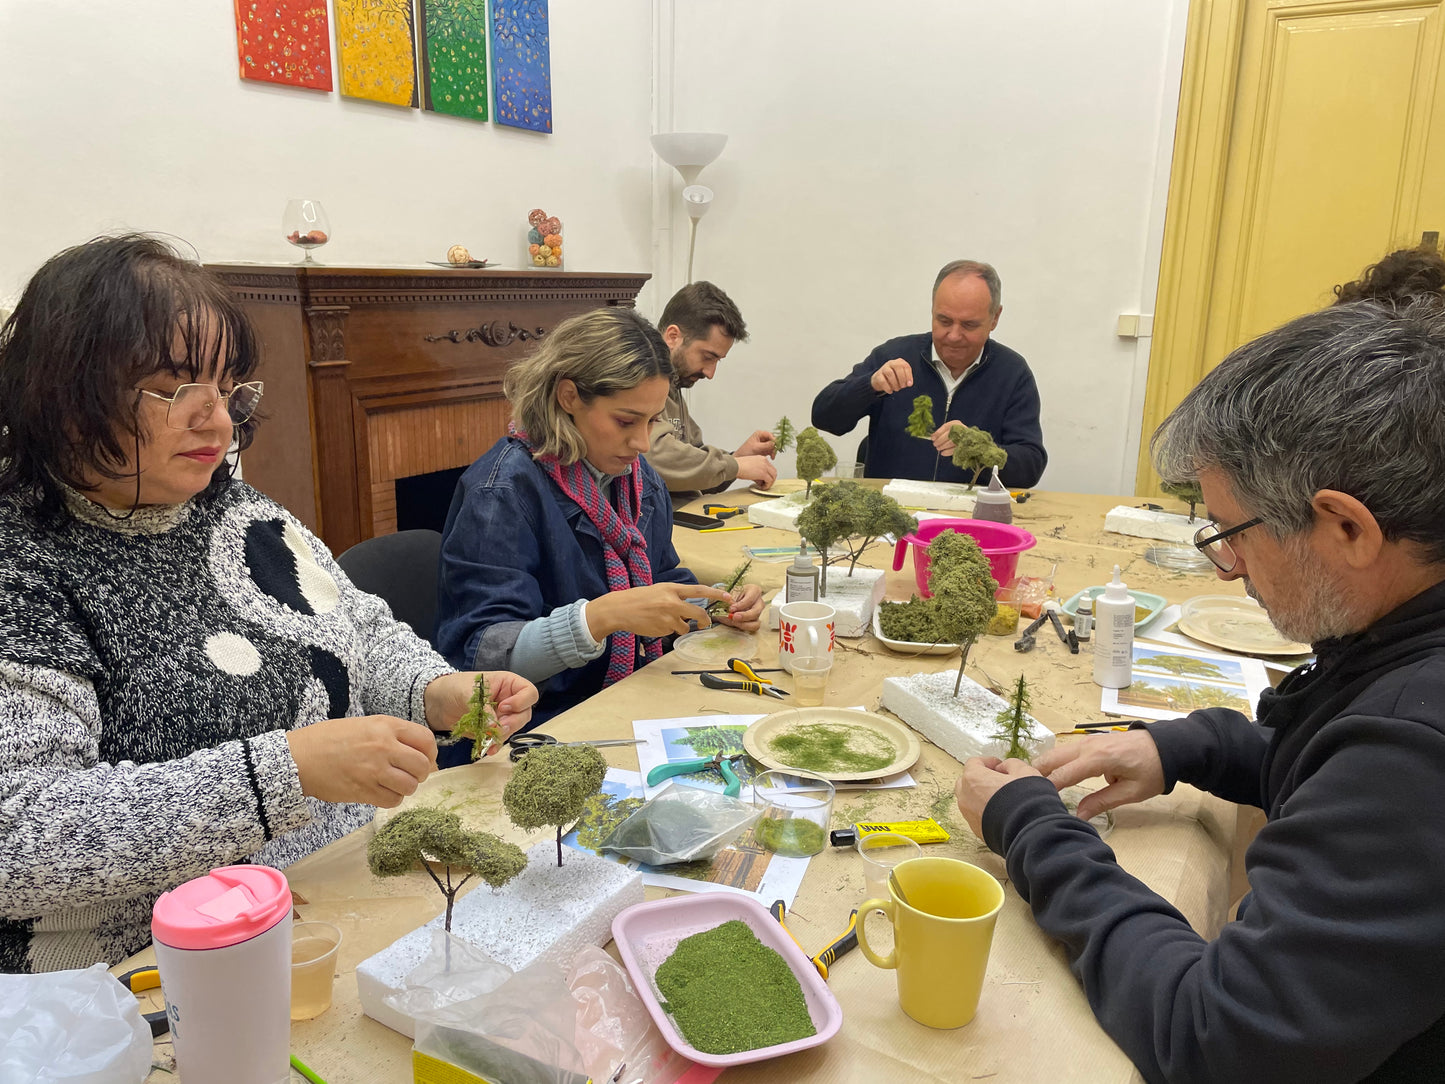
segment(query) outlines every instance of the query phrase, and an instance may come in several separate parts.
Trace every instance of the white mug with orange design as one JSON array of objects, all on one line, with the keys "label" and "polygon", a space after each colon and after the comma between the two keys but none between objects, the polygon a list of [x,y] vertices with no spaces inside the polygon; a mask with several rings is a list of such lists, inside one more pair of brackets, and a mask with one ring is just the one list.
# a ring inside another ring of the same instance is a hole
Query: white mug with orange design
[{"label": "white mug with orange design", "polygon": [[779,664],[790,673],[794,672],[792,663],[799,658],[832,658],[836,623],[836,610],[823,602],[791,602],[779,609]]}]

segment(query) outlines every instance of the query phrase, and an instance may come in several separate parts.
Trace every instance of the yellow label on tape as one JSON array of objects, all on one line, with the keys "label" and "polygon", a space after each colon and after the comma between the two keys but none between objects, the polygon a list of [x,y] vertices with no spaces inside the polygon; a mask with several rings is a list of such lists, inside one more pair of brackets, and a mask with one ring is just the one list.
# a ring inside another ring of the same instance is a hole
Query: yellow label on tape
[{"label": "yellow label on tape", "polygon": [[446,1062],[414,1050],[412,1055],[414,1084],[500,1084],[465,1070],[449,1062]]}]

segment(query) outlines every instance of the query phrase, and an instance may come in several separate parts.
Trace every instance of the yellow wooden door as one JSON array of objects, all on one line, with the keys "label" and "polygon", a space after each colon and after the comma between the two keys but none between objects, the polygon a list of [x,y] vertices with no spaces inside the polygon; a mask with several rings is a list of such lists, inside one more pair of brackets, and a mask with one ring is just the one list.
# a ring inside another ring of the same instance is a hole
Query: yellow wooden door
[{"label": "yellow wooden door", "polygon": [[1148,436],[1193,385],[1235,347],[1295,316],[1330,304],[1333,285],[1348,281],[1392,249],[1418,244],[1425,232],[1445,229],[1445,0],[1315,0],[1194,0],[1191,10],[1145,408],[1138,492],[1158,492],[1148,455]]}]

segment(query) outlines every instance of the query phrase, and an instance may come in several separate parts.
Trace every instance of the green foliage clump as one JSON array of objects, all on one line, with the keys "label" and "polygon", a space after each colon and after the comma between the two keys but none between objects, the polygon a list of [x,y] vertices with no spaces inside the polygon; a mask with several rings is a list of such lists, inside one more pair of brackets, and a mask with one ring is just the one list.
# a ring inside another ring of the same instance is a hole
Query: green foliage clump
[{"label": "green foliage clump", "polygon": [[503,792],[503,806],[514,825],[527,830],[550,826],[556,828],[557,864],[562,865],[562,838],[565,828],[582,818],[587,799],[601,790],[607,768],[606,761],[595,747],[583,745],[576,746],[555,745],[534,748],[517,761]]},{"label": "green foliage clump", "polygon": [[914,400],[912,410],[907,420],[906,427],[907,433],[913,437],[925,440],[931,440],[935,427],[933,421],[933,405],[931,397],[926,395],[919,395]]},{"label": "green foliage clump", "polygon": [[506,736],[496,720],[490,698],[490,693],[484,672],[476,675],[474,689],[466,710],[458,719],[451,732],[452,741],[464,738],[473,738],[472,759],[477,760],[489,745],[500,744]]},{"label": "green foliage clump", "polygon": [[788,416],[783,416],[778,422],[773,431],[775,443],[775,451],[780,454],[786,451],[795,441],[796,431]]},{"label": "green foliage clump", "polygon": [[956,424],[950,430],[949,437],[955,446],[952,456],[952,462],[962,470],[972,472],[969,489],[975,488],[982,471],[992,467],[1005,467],[1008,458],[1007,453],[995,444],[990,434],[983,429]]},{"label": "green foliage clump", "polygon": [[902,509],[897,501],[878,490],[845,481],[820,487],[819,495],[798,516],[797,528],[801,536],[819,550],[823,557],[821,593],[827,594],[827,550],[836,545],[843,545],[849,558],[848,576],[852,574],[863,551],[880,536],[890,534],[900,537],[917,530],[917,520]]},{"label": "green foliage clump", "polygon": [[1029,718],[1030,698],[1024,675],[1020,674],[1008,703],[997,713],[995,721],[1001,730],[992,736],[996,740],[1005,743],[1006,747],[1002,755],[1002,759],[1018,759],[1031,763],[1033,748],[1038,742],[1031,735]]},{"label": "green foliage clump", "polygon": [[923,599],[916,592],[908,602],[880,602],[879,607],[879,624],[883,635],[892,640],[930,644],[938,642],[935,638],[939,628],[938,603],[934,598]]},{"label": "green foliage clump", "polygon": [[[426,871],[446,899],[445,928],[449,933],[456,894],[472,876],[477,876],[495,889],[515,878],[526,866],[527,858],[520,848],[490,833],[465,831],[457,814],[433,808],[413,808],[397,814],[375,833],[368,845],[367,857],[370,871],[378,877],[399,876],[418,866]],[[432,870],[431,863],[445,866],[445,884]],[[452,872],[453,868],[466,875],[453,885]]]},{"label": "green foliage clump", "polygon": [[824,472],[836,466],[837,460],[836,454],[829,444],[824,440],[815,427],[809,426],[796,436],[797,452],[796,456],[798,476],[808,482],[806,495],[811,496],[811,484],[822,476]]},{"label": "green foliage clump", "polygon": [[1201,485],[1196,481],[1176,483],[1162,483],[1161,488],[1164,493],[1174,497],[1188,504],[1190,509],[1189,514],[1189,522],[1194,522],[1196,515],[1196,507],[1204,501]]}]

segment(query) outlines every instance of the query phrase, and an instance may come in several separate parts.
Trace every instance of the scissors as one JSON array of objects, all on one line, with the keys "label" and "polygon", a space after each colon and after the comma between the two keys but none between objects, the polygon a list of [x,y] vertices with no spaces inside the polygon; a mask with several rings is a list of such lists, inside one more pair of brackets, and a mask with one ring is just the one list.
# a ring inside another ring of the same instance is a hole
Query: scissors
[{"label": "scissors", "polygon": [[515,734],[509,741],[510,746],[509,759],[514,762],[533,749],[552,746],[591,746],[595,747],[629,745],[639,744],[643,739],[613,739],[560,741],[551,735],[540,733]]}]

